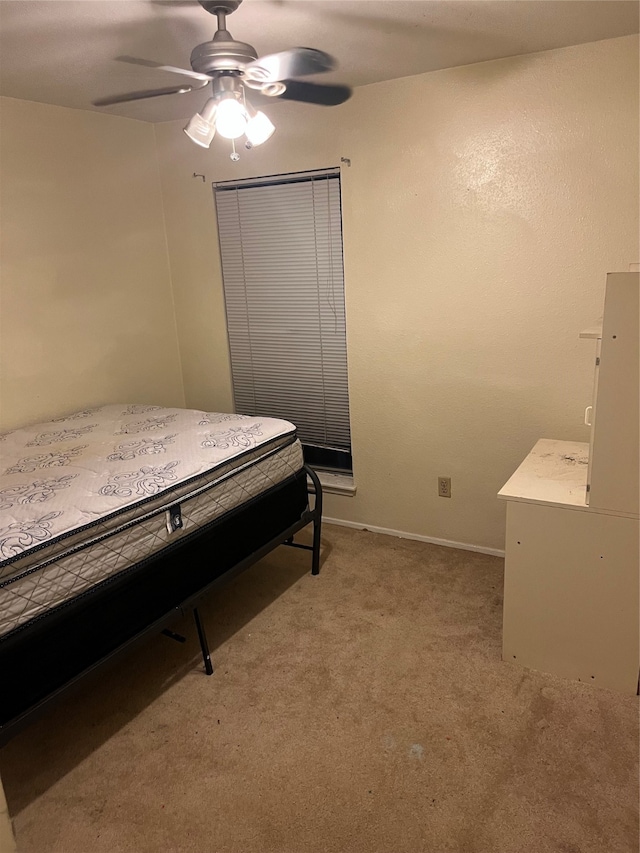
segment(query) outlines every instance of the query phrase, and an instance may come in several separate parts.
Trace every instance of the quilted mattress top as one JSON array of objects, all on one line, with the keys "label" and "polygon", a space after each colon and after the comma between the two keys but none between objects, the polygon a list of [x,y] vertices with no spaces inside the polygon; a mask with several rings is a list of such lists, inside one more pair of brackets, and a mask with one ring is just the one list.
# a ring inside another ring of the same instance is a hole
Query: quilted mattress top
[{"label": "quilted mattress top", "polygon": [[248,454],[288,436],[295,440],[295,427],[285,420],[154,406],[117,404],[83,410],[48,423],[37,424],[0,435],[0,569],[60,538],[119,514],[135,505],[143,505],[181,484],[197,479],[237,459],[239,468]]}]

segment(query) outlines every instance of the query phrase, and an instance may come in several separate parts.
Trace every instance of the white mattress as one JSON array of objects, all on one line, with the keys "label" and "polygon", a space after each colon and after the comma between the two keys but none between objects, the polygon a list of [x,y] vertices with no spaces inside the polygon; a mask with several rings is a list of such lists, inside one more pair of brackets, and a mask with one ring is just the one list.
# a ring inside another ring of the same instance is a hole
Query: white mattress
[{"label": "white mattress", "polygon": [[27,427],[0,436],[0,637],[151,555],[299,472],[303,465],[302,450],[292,424],[279,419],[134,405],[110,405],[78,412],[56,421]]}]

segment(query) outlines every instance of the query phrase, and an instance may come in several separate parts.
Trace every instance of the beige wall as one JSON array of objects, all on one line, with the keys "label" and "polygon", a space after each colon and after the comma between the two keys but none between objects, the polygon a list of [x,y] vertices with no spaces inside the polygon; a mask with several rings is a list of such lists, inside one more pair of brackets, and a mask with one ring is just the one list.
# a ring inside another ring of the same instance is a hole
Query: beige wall
[{"label": "beige wall", "polygon": [[[580,418],[591,394],[592,352],[576,335],[600,315],[606,273],[638,260],[638,41],[624,38],[360,88],[348,104],[331,110],[288,104],[275,104],[272,112],[279,129],[272,140],[233,165],[217,140],[208,152],[188,143],[178,122],[155,126],[187,406],[225,410],[231,406],[228,352],[210,181],[335,165],[348,156],[352,165],[342,171],[349,358],[356,497],[328,496],[327,514],[346,520],[487,547],[502,547],[504,508],[494,494],[539,436],[587,440]],[[182,403],[158,187],[148,125],[106,116],[7,100],[3,105],[3,353],[3,415],[8,425],[105,398]],[[436,476],[453,476],[453,499],[436,498]]]},{"label": "beige wall", "polygon": [[[629,37],[451,70],[360,88],[348,104],[331,110],[288,104],[273,105],[272,115],[279,129],[271,141],[232,164],[218,139],[208,152],[187,143],[179,122],[156,125],[187,405],[224,410],[231,406],[228,356],[211,181],[335,165],[345,156],[352,160],[342,173],[350,388],[356,497],[327,496],[328,516],[496,549],[504,545],[504,509],[495,494],[539,437],[588,440],[582,417],[591,395],[593,348],[577,334],[601,316],[606,271],[626,269],[638,256],[638,40]],[[437,475],[452,476],[451,500],[436,497]],[[206,174],[206,183],[191,175],[195,172]]]},{"label": "beige wall", "polygon": [[184,404],[182,383],[153,129],[149,124],[106,115],[4,98],[0,101],[1,235],[0,417],[3,429],[43,419],[89,405],[112,401]]}]

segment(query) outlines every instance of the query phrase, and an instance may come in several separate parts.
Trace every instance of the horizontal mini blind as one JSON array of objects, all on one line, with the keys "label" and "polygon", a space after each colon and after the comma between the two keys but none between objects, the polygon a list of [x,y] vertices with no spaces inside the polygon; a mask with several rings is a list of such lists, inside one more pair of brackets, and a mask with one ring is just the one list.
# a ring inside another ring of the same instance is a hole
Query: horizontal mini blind
[{"label": "horizontal mini blind", "polygon": [[322,171],[215,185],[215,192],[236,412],[278,417],[293,421],[304,444],[350,451],[350,437],[342,237],[339,170]]}]

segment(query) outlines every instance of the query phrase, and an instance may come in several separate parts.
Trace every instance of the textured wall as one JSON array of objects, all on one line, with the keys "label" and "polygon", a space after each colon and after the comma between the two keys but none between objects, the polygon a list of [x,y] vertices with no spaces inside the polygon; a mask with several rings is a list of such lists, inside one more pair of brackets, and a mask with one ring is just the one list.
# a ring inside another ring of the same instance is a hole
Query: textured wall
[{"label": "textured wall", "polygon": [[[187,142],[178,122],[156,126],[187,404],[226,410],[231,404],[224,312],[210,181],[337,165],[341,156],[351,158],[351,167],[342,170],[347,317],[354,465],[358,490],[355,498],[327,496],[328,516],[497,549],[503,546],[504,505],[496,501],[496,492],[539,437],[588,440],[582,417],[591,393],[593,348],[577,334],[601,316],[606,271],[627,269],[638,257],[638,39],[630,37],[438,72],[360,88],[349,103],[333,110],[286,104],[271,108],[278,133],[265,145],[231,164],[219,139],[206,152]],[[451,475],[453,498],[436,497],[436,476]],[[206,174],[207,183],[191,178],[194,171]]]},{"label": "textured wall", "polygon": [[160,190],[152,127],[144,123],[105,115],[4,98],[0,102],[1,232],[2,263],[0,333],[0,416],[5,429],[102,402],[133,401],[181,405],[184,401]]}]

